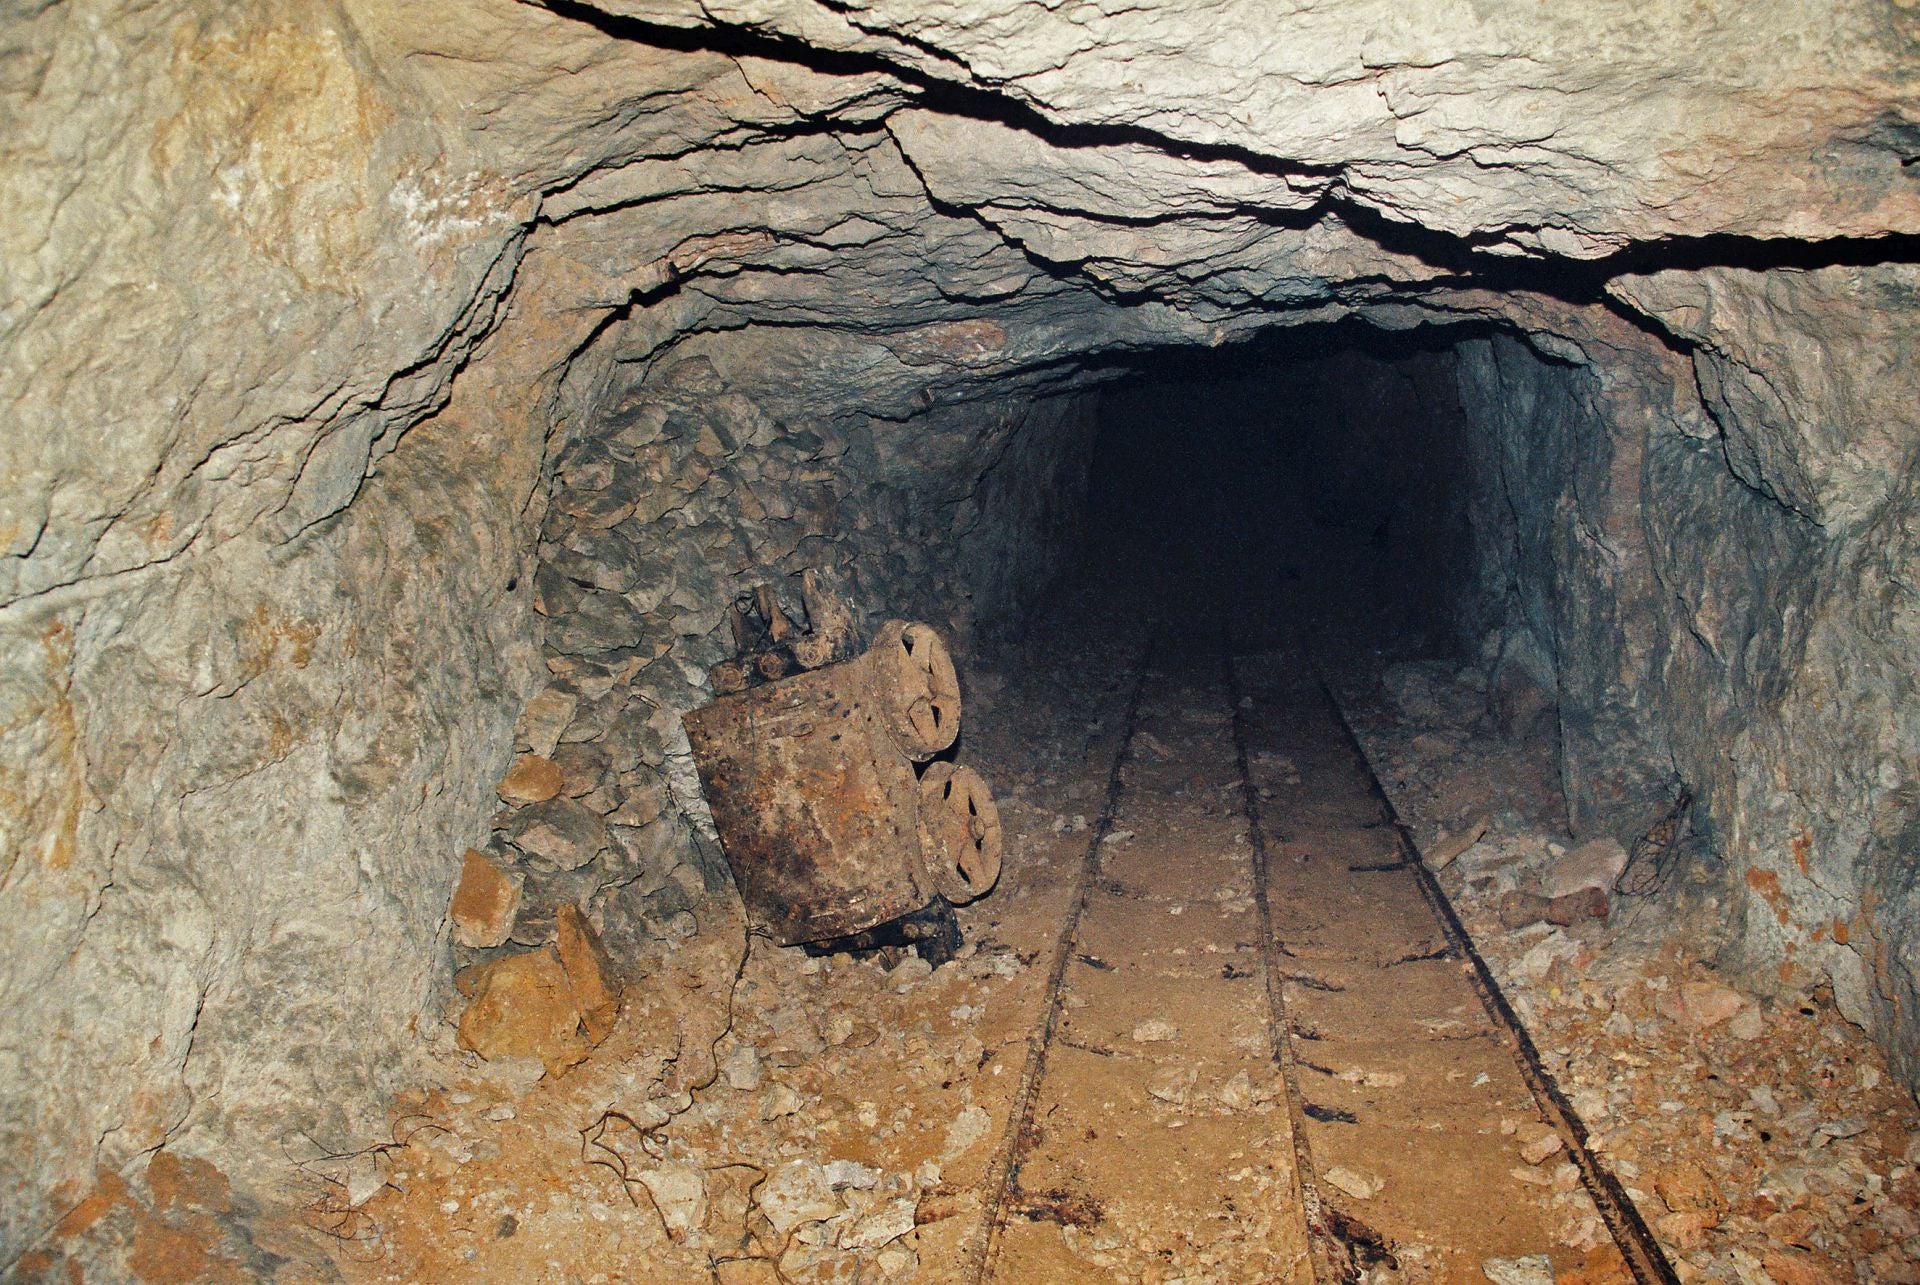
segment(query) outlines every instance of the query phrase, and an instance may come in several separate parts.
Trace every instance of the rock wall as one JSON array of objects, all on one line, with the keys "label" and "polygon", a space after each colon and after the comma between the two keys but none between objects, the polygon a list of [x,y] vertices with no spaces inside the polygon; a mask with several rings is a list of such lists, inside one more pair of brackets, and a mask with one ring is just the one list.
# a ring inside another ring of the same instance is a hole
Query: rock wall
[{"label": "rock wall", "polygon": [[1913,947],[1917,681],[1915,593],[1892,568],[1911,564],[1920,430],[1914,375],[1891,356],[1920,338],[1910,267],[1833,267],[1814,270],[1669,272],[1623,280],[1615,289],[1646,311],[1641,331],[1589,316],[1555,322],[1552,360],[1513,337],[1473,341],[1460,350],[1461,402],[1474,426],[1477,532],[1490,658],[1548,686],[1557,700],[1571,826],[1579,836],[1637,837],[1683,787],[1695,795],[1693,877],[1706,888],[1667,929],[1720,952],[1762,990],[1830,983],[1843,1014],[1887,1037],[1911,1080],[1920,1068]]},{"label": "rock wall", "polygon": [[1631,837],[1647,828],[1677,787],[1655,688],[1647,681],[1657,599],[1648,566],[1641,475],[1648,434],[1643,371],[1549,359],[1511,335],[1472,340],[1460,349],[1458,378],[1477,484],[1472,511],[1479,557],[1476,615],[1497,701],[1526,703],[1517,690],[1535,684],[1551,692],[1557,709],[1562,782],[1573,832]]},{"label": "rock wall", "polygon": [[233,1169],[283,1167],[270,1149],[294,1126],[338,1146],[379,1124],[379,1101],[404,1078],[422,1007],[441,981],[434,945],[451,881],[446,845],[483,810],[533,667],[525,597],[505,592],[521,529],[510,479],[476,473],[463,442],[425,433],[388,458],[345,515],[287,544],[240,538],[173,571],[7,631],[9,796],[50,826],[15,838],[6,866],[10,943],[0,981],[9,1016],[0,1068],[0,1145],[10,1157],[1,1198],[11,1244],[49,1197],[70,1204],[86,1193],[97,1167],[114,1169],[171,1139],[223,1158]]}]

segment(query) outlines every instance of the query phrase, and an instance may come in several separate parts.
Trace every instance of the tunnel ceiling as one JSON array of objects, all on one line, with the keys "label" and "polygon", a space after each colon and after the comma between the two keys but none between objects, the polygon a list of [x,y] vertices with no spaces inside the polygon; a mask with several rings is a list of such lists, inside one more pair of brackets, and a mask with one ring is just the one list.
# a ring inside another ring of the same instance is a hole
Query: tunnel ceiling
[{"label": "tunnel ceiling", "polygon": [[[20,283],[5,319],[16,424],[0,526],[0,593],[29,595],[163,561],[268,519],[291,532],[337,509],[405,427],[445,402],[451,378],[515,311],[519,386],[576,367],[581,390],[693,331],[817,324],[832,331],[768,340],[765,365],[786,402],[906,413],[921,399],[1116,344],[1220,341],[1243,328],[1365,311],[1393,325],[1441,314],[1505,314],[1527,329],[1591,334],[1613,323],[1598,311],[1570,320],[1560,298],[1607,298],[1638,321],[1712,343],[1712,293],[1745,288],[1705,273],[1669,289],[1649,270],[1802,260],[1780,237],[1820,241],[1811,261],[1863,257],[1855,239],[1920,233],[1912,22],[1897,4],[1851,3],[1811,25],[1790,1],[1717,14],[1686,3],[1559,6],[1506,17],[1461,4],[1195,5],[1124,9],[1026,4],[515,5],[498,1],[459,9],[363,2],[206,15],[190,4],[150,6],[96,31],[96,6],[54,5],[17,28],[8,96],[18,135],[42,141],[12,193],[8,256]],[[116,449],[104,455],[65,423],[111,426]],[[101,373],[159,390],[130,405]]]}]

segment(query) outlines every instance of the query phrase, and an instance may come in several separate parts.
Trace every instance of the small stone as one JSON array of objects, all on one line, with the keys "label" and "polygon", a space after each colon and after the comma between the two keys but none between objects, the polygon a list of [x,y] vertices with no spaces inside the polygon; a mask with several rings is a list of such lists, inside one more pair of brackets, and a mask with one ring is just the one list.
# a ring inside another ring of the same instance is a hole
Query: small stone
[{"label": "small stone", "polygon": [[1424,854],[1428,867],[1436,872],[1444,870],[1478,843],[1487,834],[1488,824],[1484,819],[1476,819],[1449,836],[1444,832],[1430,844]]},{"label": "small stone", "polygon": [[1579,944],[1555,929],[1529,948],[1513,968],[1517,975],[1536,982],[1543,982],[1556,964],[1575,960],[1580,954]]},{"label": "small stone", "polygon": [[1541,890],[1550,900],[1586,889],[1598,889],[1604,894],[1611,890],[1627,864],[1628,854],[1619,842],[1611,838],[1601,838],[1581,845],[1553,860],[1541,875]]},{"label": "small stone", "polygon": [[555,798],[525,808],[514,817],[510,833],[515,844],[533,857],[561,870],[575,870],[593,860],[607,845],[607,830],[600,817],[587,807],[571,799]]},{"label": "small stone", "polygon": [[1726,1202],[1714,1180],[1699,1164],[1683,1160],[1655,1176],[1655,1191],[1669,1209],[1678,1213],[1697,1213],[1710,1218],[1703,1225],[1709,1227],[1716,1225],[1726,1208]]},{"label": "small stone", "polygon": [[349,1164],[344,1182],[348,1208],[358,1209],[386,1186],[378,1152],[368,1151],[355,1156]]},{"label": "small stone", "polygon": [[[1730,1035],[1745,1044],[1759,1039],[1765,1031],[1765,1022],[1758,1006],[1753,1004],[1746,1004],[1729,1021],[1727,1029]],[[1865,1083],[1863,1070],[1863,1087],[1873,1087]]]},{"label": "small stone", "polygon": [[1558,1133],[1546,1132],[1521,1146],[1521,1156],[1529,1165],[1539,1165],[1562,1150],[1564,1143]]},{"label": "small stone", "polygon": [[531,698],[521,716],[517,730],[520,738],[533,753],[544,758],[552,754],[561,735],[571,721],[578,706],[577,698],[556,688],[549,687]]},{"label": "small stone", "polygon": [[545,1065],[538,1057],[527,1055],[505,1055],[486,1060],[483,1073],[487,1080],[516,1094],[522,1093],[539,1081],[546,1073]]},{"label": "small stone", "polygon": [[987,1111],[978,1105],[969,1105],[958,1113],[949,1127],[941,1155],[943,1161],[951,1162],[966,1154],[988,1134],[991,1124],[991,1118]]},{"label": "small stone", "polygon": [[809,1160],[793,1160],[779,1167],[758,1190],[758,1207],[777,1233],[784,1238],[795,1228],[804,1223],[820,1221],[833,1216],[840,1210],[822,1166]]},{"label": "small stone", "polygon": [[1339,1073],[1337,1078],[1349,1083],[1374,1088],[1397,1088],[1405,1085],[1406,1077],[1404,1072],[1374,1069],[1353,1068]]},{"label": "small stone", "polygon": [[1768,1234],[1785,1245],[1794,1246],[1808,1246],[1819,1227],[1818,1217],[1811,1209],[1803,1208],[1777,1213],[1766,1218],[1763,1224]]},{"label": "small stone", "polygon": [[883,1249],[875,1256],[874,1263],[878,1281],[903,1281],[909,1279],[919,1266],[918,1256],[910,1249],[900,1244],[892,1244]]},{"label": "small stone", "polygon": [[1255,1097],[1251,1079],[1246,1071],[1241,1070],[1219,1086],[1214,1095],[1224,1109],[1235,1112],[1246,1111],[1252,1107]]},{"label": "small stone", "polygon": [[[1854,1278],[1850,1271],[1844,1276],[1828,1261],[1815,1254],[1800,1250],[1782,1250],[1768,1253],[1762,1258],[1762,1268],[1773,1285],[1837,1285],[1841,1281]],[[1876,1279],[1870,1274],[1865,1279]]]},{"label": "small stone", "polygon": [[1729,987],[1711,981],[1688,981],[1664,995],[1656,1004],[1657,1010],[1671,1021],[1695,1031],[1704,1031],[1734,1016],[1747,1001],[1740,993]]},{"label": "small stone", "polygon": [[888,975],[888,984],[896,993],[903,993],[919,982],[930,976],[933,970],[930,963],[917,955],[909,954],[896,965]]},{"label": "small stone", "polygon": [[575,743],[558,745],[551,759],[561,774],[560,792],[575,798],[586,796],[599,787],[605,779],[609,766],[609,757],[606,750],[594,743]]},{"label": "small stone", "polygon": [[579,1031],[580,1017],[567,976],[556,951],[550,947],[500,958],[480,966],[474,996],[459,1020],[458,1043],[488,1061],[496,1057],[530,1056],[539,1058],[548,1075],[557,1078],[584,1059],[589,1045]]},{"label": "small stone", "polygon": [[916,1201],[902,1197],[890,1202],[879,1210],[854,1224],[840,1239],[840,1247],[848,1249],[878,1248],[912,1231],[915,1225]]},{"label": "small stone", "polygon": [[1491,1258],[1482,1262],[1482,1272],[1491,1285],[1554,1285],[1555,1275],[1551,1258],[1544,1254],[1500,1258]]},{"label": "small stone", "polygon": [[1144,1043],[1172,1042],[1178,1038],[1178,1029],[1171,1023],[1162,1019],[1151,1019],[1138,1023],[1131,1032],[1131,1037],[1134,1041]]},{"label": "small stone", "polygon": [[1692,1211],[1674,1211],[1655,1219],[1654,1229],[1661,1240],[1684,1249],[1694,1249],[1704,1244],[1708,1230],[1718,1221],[1708,1214]]},{"label": "small stone", "polygon": [[611,1033],[619,1013],[620,993],[612,974],[612,966],[598,935],[578,905],[567,904],[560,907],[556,916],[556,948],[574,995],[589,1041],[596,1046]]},{"label": "small stone", "polygon": [[520,805],[529,805],[546,801],[560,795],[565,781],[564,769],[550,758],[534,753],[518,755],[496,788],[496,793],[507,802]]},{"label": "small stone", "polygon": [[836,1190],[848,1189],[871,1190],[879,1183],[880,1171],[856,1161],[842,1159],[829,1162],[824,1168],[830,1186]]},{"label": "small stone", "polygon": [[1868,1127],[1867,1121],[1860,1117],[1849,1117],[1842,1119],[1825,1122],[1815,1130],[1816,1145],[1820,1145],[1824,1139],[1846,1139],[1856,1137],[1865,1132]]},{"label": "small stone", "polygon": [[761,1103],[760,1117],[764,1122],[793,1115],[801,1109],[803,1101],[798,1092],[787,1084],[775,1084],[766,1093]]},{"label": "small stone", "polygon": [[689,1164],[670,1164],[651,1169],[639,1170],[634,1175],[646,1188],[670,1234],[678,1240],[705,1223],[708,1203],[701,1169]]},{"label": "small stone", "polygon": [[736,1046],[721,1063],[720,1071],[730,1088],[743,1092],[751,1092],[760,1088],[764,1080],[764,1066],[758,1051],[749,1045],[742,1044]]},{"label": "small stone", "polygon": [[1176,1066],[1162,1069],[1154,1074],[1147,1086],[1147,1092],[1150,1097],[1177,1107],[1186,1107],[1198,1074],[1196,1068]]},{"label": "small stone", "polygon": [[1553,898],[1547,904],[1546,921],[1560,927],[1571,926],[1589,919],[1606,919],[1609,913],[1609,903],[1606,893],[1597,887],[1589,887]]},{"label": "small stone", "polygon": [[1384,1181],[1378,1177],[1343,1166],[1333,1166],[1322,1175],[1325,1181],[1344,1193],[1356,1199],[1370,1199],[1383,1189]]},{"label": "small stone", "polygon": [[718,1285],[781,1285],[787,1279],[781,1275],[777,1264],[769,1260],[754,1258],[719,1259],[715,1267],[715,1277]]},{"label": "small stone", "polygon": [[499,947],[507,941],[520,905],[523,888],[523,876],[507,871],[476,850],[469,848],[465,854],[461,875],[450,907],[453,935],[458,944],[474,948]]}]

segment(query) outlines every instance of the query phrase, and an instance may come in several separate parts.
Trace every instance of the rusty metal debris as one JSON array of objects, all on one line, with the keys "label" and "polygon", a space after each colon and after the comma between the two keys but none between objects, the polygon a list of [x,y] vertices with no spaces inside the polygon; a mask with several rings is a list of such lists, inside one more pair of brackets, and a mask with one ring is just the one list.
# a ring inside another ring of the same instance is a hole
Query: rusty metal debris
[{"label": "rusty metal debris", "polygon": [[961,708],[958,679],[946,645],[929,625],[893,620],[881,626],[871,646],[857,656],[852,612],[811,573],[804,579],[809,632],[802,634],[767,588],[729,613],[738,657],[711,670],[717,698],[684,718],[707,801],[751,920],[779,942],[792,945],[855,937],[903,919],[920,930],[905,936],[952,949],[951,931],[925,927],[952,918],[947,904],[970,901],[990,891],[999,874],[1002,840],[997,810],[985,781],[970,768],[931,760],[956,742]]}]

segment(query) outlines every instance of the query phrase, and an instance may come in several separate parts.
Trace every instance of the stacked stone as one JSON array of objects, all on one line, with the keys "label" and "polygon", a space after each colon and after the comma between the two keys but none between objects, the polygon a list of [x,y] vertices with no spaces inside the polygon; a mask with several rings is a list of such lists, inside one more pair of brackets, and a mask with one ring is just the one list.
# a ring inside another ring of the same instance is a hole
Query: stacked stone
[{"label": "stacked stone", "polygon": [[546,687],[531,698],[516,727],[516,758],[497,788],[502,802],[487,851],[490,921],[456,926],[461,965],[496,952],[550,941],[561,907],[582,906],[600,923],[616,958],[632,939],[697,933],[696,907],[728,879],[700,793],[679,718],[711,697],[703,676],[728,648],[725,609],[743,589],[769,581],[796,610],[798,573],[812,566],[857,589],[859,600],[931,611],[965,600],[934,560],[942,545],[921,515],[934,504],[862,479],[868,470],[844,466],[854,433],[785,428],[724,384],[708,359],[685,359],[620,403],[599,427],[561,452],[539,550],[535,607],[545,621]]}]

